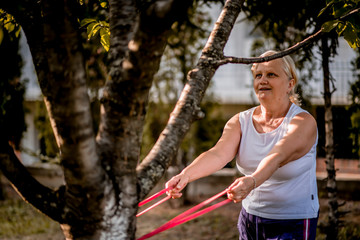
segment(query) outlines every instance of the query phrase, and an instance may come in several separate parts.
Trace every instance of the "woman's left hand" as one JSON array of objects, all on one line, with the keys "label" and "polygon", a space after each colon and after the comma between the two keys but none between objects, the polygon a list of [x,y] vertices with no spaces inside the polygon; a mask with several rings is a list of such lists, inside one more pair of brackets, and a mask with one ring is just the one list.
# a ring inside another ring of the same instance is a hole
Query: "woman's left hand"
[{"label": "woman's left hand", "polygon": [[253,190],[254,186],[254,179],[250,176],[245,176],[235,180],[228,188],[228,190],[227,194],[228,198],[236,203],[240,202],[247,197],[249,193]]}]

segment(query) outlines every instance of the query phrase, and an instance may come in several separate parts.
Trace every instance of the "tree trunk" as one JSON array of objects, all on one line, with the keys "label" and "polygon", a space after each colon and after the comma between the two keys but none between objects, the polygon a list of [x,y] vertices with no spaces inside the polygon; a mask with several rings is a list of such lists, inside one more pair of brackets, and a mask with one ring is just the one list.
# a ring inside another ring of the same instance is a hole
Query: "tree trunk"
[{"label": "tree trunk", "polygon": [[321,41],[322,45],[321,49],[322,51],[322,59],[324,91],[324,97],[325,119],[325,137],[326,167],[328,175],[327,180],[327,187],[329,203],[328,221],[327,232],[327,239],[337,239],[338,233],[338,207],[337,194],[336,175],[336,171],[334,163],[334,149],[333,126],[333,121],[332,110],[331,97],[333,92],[330,87],[331,77],[329,67],[330,48],[328,44],[328,37],[323,37]]}]

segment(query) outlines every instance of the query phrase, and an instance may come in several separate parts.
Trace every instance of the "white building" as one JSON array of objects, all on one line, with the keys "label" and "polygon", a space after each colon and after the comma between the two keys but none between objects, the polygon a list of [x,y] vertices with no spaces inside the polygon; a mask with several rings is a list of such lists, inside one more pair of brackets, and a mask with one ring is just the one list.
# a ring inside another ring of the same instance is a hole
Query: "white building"
[{"label": "white building", "polygon": [[[35,101],[42,101],[41,91],[39,86],[35,69],[30,51],[25,35],[22,30],[20,36],[19,48],[19,52],[23,59],[23,67],[21,73],[21,81],[26,82],[25,103],[26,112],[25,116],[25,120],[27,127],[27,129],[23,136],[21,144],[23,148],[28,149],[35,153],[39,151],[40,147],[39,141],[38,132],[35,126],[34,120],[35,116]],[[22,151],[21,156],[24,165],[30,165],[40,160],[35,157],[30,155]]]}]

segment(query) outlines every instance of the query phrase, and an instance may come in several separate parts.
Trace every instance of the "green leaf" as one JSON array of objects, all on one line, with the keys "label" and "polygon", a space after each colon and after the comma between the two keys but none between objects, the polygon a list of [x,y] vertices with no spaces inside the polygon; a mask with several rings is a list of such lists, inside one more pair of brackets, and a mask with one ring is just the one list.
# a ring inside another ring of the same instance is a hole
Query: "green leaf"
[{"label": "green leaf", "polygon": [[346,4],[337,9],[334,9],[334,13],[333,14],[334,18],[339,18],[346,15],[347,14],[354,9],[348,7],[350,7],[350,6]]},{"label": "green leaf", "polygon": [[87,28],[87,33],[88,39],[92,39],[90,38],[95,35],[94,32],[95,31],[96,31],[98,30],[94,30],[98,27],[100,27],[100,23],[94,22],[95,23],[90,23]]},{"label": "green leaf", "polygon": [[0,28],[0,46],[2,42],[4,37],[4,33],[2,28]]},{"label": "green leaf", "polygon": [[92,35],[88,38],[94,37],[102,27],[101,26],[100,24],[95,24],[95,25],[90,34]]},{"label": "green leaf", "polygon": [[325,32],[329,32],[336,27],[337,27],[340,21],[338,20],[332,20],[330,21],[329,21],[323,24],[322,27],[323,31]]},{"label": "green leaf", "polygon": [[91,36],[91,33],[93,28],[96,23],[97,22],[92,22],[94,23],[90,23],[87,27],[87,32],[88,40]]},{"label": "green leaf", "polygon": [[108,6],[108,0],[100,0],[99,3],[100,1],[100,6],[104,8],[107,8]]},{"label": "green leaf", "polygon": [[343,31],[346,29],[347,25],[342,22],[341,21],[337,27],[336,31],[340,37],[341,34],[342,36]]},{"label": "green leaf", "polygon": [[101,28],[100,31],[100,42],[106,51],[109,51],[110,45],[110,31],[105,30],[107,29]]},{"label": "green leaf", "polygon": [[10,22],[9,22],[4,25],[5,29],[7,29],[8,32],[10,32],[14,31],[15,27],[15,24],[14,24]]},{"label": "green leaf", "polygon": [[88,18],[83,19],[80,23],[80,26],[83,27],[93,22],[97,22],[96,21],[95,19]]},{"label": "green leaf", "polygon": [[20,37],[21,27],[17,27],[17,29],[15,33],[15,35],[18,39],[19,35]]},{"label": "green leaf", "polygon": [[100,21],[100,23],[102,26],[103,27],[109,28],[110,26],[108,22],[104,21]]},{"label": "green leaf", "polygon": [[360,128],[360,112],[358,109],[358,111],[352,114],[350,118],[351,118],[351,122],[353,127],[358,128]]},{"label": "green leaf", "polygon": [[348,42],[349,46],[353,48],[354,49],[358,47],[360,47],[360,35],[358,34],[357,33],[355,28],[350,24],[348,24],[346,28],[343,32],[344,39]]},{"label": "green leaf", "polygon": [[334,4],[334,0],[331,1],[322,9],[318,15],[318,17],[324,13],[322,12],[325,12],[328,8]]}]

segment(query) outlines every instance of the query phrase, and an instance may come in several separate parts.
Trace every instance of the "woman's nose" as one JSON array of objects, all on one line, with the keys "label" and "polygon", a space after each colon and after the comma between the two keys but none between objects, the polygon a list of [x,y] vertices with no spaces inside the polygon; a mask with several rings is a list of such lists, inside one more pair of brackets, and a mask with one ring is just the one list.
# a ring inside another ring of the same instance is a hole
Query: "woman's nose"
[{"label": "woman's nose", "polygon": [[261,77],[260,82],[258,82],[262,85],[264,85],[268,84],[268,79],[267,81],[266,77]]}]

